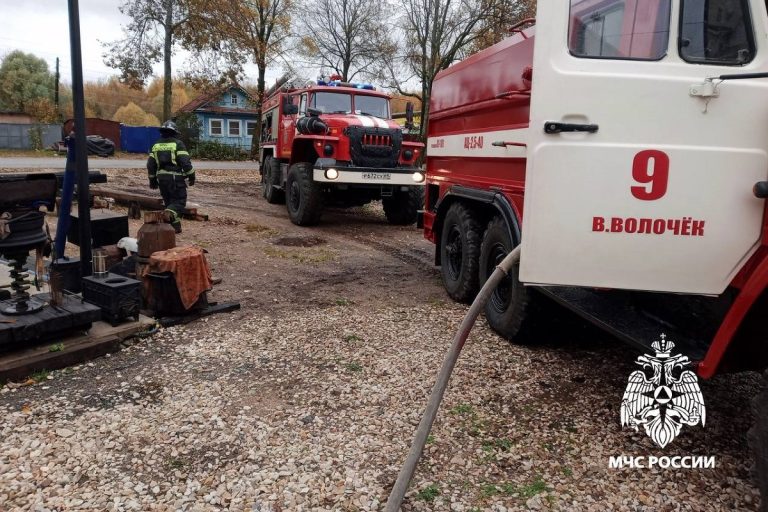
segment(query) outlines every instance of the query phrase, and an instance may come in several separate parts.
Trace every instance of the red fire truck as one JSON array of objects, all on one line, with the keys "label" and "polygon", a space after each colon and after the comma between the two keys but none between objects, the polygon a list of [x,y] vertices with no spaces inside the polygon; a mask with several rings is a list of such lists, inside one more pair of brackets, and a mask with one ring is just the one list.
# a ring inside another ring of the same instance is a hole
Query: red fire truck
[{"label": "red fire truck", "polygon": [[260,156],[264,197],[272,204],[285,203],[291,222],[303,226],[316,224],[320,219],[324,206],[350,207],[363,205],[381,198],[386,217],[390,223],[404,225],[413,223],[423,203],[424,175],[417,165],[424,147],[422,143],[404,139],[401,127],[391,119],[389,95],[375,90],[371,85],[340,82],[336,80],[318,80],[317,84],[299,88],[287,87],[274,93],[265,100],[262,128],[263,143]]},{"label": "red fire truck", "polygon": [[[698,374],[705,379],[723,371],[764,370],[768,365],[768,228],[768,19],[765,0],[570,0],[566,2],[539,2],[535,26],[518,25],[511,37],[440,73],[433,86],[428,130],[426,195],[423,225],[426,238],[436,244],[436,258],[446,290],[457,301],[471,301],[499,260],[518,244],[522,244],[520,267],[494,293],[484,311],[491,328],[512,341],[532,341],[547,296],[646,352],[662,331],[695,363]],[[768,492],[768,391],[757,398],[759,422],[751,434],[764,495]]]}]

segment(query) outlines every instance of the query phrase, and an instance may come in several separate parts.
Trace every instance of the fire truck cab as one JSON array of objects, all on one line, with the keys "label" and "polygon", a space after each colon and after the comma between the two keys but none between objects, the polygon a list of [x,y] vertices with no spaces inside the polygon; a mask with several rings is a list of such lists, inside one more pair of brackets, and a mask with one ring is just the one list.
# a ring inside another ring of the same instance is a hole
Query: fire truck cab
[{"label": "fire truck cab", "polygon": [[[516,245],[522,244],[521,265],[495,290],[484,311],[493,330],[516,342],[535,341],[537,328],[552,319],[542,317],[546,295],[643,351],[651,352],[651,342],[665,332],[705,379],[723,371],[764,370],[768,367],[768,19],[765,0],[568,0],[564,2],[539,2],[535,27],[514,27],[511,37],[441,72],[433,84],[428,135],[427,185],[423,223],[425,237],[436,244],[436,257],[447,293],[457,301],[471,301],[500,260]],[[768,501],[768,390],[757,397],[758,420],[751,435],[764,498]]]},{"label": "fire truck cab", "polygon": [[390,223],[404,225],[414,223],[423,203],[424,173],[416,164],[423,151],[423,143],[404,140],[402,128],[391,119],[389,95],[375,90],[372,85],[319,80],[316,84],[298,88],[287,87],[274,93],[265,101],[262,125],[262,142],[260,160],[264,197],[272,204],[285,202],[290,219],[297,225],[312,225],[318,222],[325,206],[349,207],[360,206],[381,198],[386,217]]}]

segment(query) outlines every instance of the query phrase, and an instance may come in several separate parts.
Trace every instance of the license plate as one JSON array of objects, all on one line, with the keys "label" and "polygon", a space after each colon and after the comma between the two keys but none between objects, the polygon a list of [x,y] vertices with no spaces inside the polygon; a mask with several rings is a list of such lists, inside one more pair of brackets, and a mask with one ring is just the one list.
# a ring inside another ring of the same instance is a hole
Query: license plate
[{"label": "license plate", "polygon": [[373,173],[369,172],[367,173],[362,173],[362,178],[365,180],[391,180],[391,173]]}]

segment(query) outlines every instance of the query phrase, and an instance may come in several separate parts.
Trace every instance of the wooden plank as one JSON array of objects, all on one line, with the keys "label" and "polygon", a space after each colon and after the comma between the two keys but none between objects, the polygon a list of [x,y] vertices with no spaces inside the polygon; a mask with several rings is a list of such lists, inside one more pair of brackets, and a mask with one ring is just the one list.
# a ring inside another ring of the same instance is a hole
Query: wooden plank
[{"label": "wooden plank", "polygon": [[205,308],[192,312],[188,315],[171,317],[164,317],[159,319],[158,322],[161,326],[166,327],[189,323],[202,317],[209,316],[213,314],[227,312],[235,311],[240,309],[240,303],[236,302],[228,302],[230,303],[211,304]]},{"label": "wooden plank", "polygon": [[114,353],[122,349],[121,341],[141,331],[154,324],[154,320],[142,316],[139,321],[127,323],[114,327],[105,322],[96,322],[88,334],[72,336],[58,340],[62,345],[62,349],[51,353],[52,342],[21,350],[0,356],[0,383],[10,380],[20,380],[38,371],[59,369],[102,356],[107,353]]}]

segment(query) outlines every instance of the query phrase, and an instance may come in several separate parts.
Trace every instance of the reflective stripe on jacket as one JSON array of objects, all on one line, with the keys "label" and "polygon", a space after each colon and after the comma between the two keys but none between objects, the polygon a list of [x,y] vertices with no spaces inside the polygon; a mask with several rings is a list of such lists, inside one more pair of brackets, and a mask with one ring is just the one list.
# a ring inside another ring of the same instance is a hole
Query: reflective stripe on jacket
[{"label": "reflective stripe on jacket", "polygon": [[195,173],[188,152],[182,141],[174,138],[161,138],[152,146],[147,163],[148,174],[150,178],[154,178],[160,175],[174,175],[189,176]]}]

